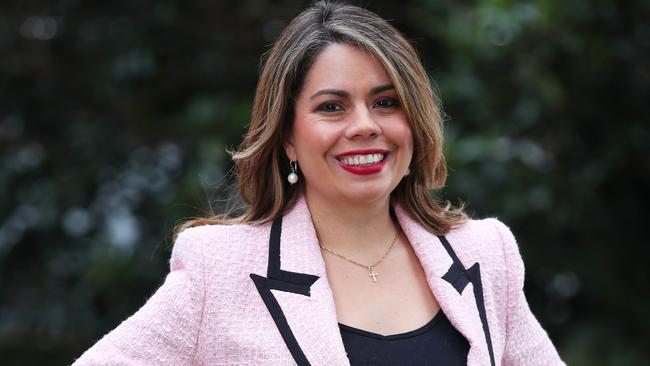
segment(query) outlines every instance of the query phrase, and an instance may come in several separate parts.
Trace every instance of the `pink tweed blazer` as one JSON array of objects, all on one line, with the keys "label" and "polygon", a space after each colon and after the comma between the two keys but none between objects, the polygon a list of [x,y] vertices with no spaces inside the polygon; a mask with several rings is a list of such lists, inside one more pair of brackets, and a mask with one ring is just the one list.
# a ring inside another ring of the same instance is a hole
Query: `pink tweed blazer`
[{"label": "pink tweed blazer", "polygon": [[[281,219],[265,225],[210,225],[187,229],[178,236],[171,258],[170,271],[164,283],[143,307],[83,354],[73,365],[349,365],[339,330],[333,297],[310,214],[304,198],[300,198],[289,212]],[[473,220],[441,237],[429,233],[401,208],[395,206],[396,215],[424,270],[431,290],[450,322],[469,341],[468,365],[564,365],[549,338],[531,312],[523,293],[524,266],[515,241],[509,229],[496,219]]]}]

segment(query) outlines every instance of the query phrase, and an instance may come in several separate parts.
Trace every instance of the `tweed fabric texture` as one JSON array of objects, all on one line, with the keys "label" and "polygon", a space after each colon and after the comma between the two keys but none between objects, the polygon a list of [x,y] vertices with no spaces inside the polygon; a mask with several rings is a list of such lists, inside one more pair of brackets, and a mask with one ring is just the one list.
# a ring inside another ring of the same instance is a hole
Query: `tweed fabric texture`
[{"label": "tweed fabric texture", "polygon": [[[261,296],[250,277],[251,273],[267,277],[270,224],[260,225],[208,225],[185,230],[177,238],[170,261],[170,271],[164,283],[141,309],[100,340],[76,361],[75,365],[295,365],[294,360]],[[510,230],[497,219],[472,220],[448,233],[446,237],[466,269],[479,262],[483,299],[475,299],[472,282],[460,293],[443,277],[453,262],[438,238],[423,228],[400,207],[395,206],[396,217],[421,264],[432,292],[450,321],[469,341],[468,365],[490,365],[490,358],[487,343],[477,307],[477,300],[484,303],[496,365],[564,365],[550,340],[530,310],[523,292],[524,268],[517,244]],[[281,238],[281,270],[315,275],[319,277],[311,287],[309,296],[278,290],[271,291],[302,351],[312,365],[349,365],[340,334],[333,297],[308,207],[303,196],[283,218]]]}]

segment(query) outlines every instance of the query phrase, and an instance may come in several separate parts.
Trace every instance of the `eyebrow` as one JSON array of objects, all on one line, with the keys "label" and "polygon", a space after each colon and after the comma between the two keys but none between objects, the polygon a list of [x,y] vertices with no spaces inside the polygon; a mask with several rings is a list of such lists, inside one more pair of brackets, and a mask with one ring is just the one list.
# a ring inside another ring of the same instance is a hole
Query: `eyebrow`
[{"label": "eyebrow", "polygon": [[[343,90],[335,89],[323,89],[318,91],[309,97],[310,100],[318,96],[330,94],[345,98],[349,97],[349,93]],[[374,95],[378,94],[387,90],[395,89],[394,84],[387,84],[385,85],[378,86],[371,89],[369,94]]]}]

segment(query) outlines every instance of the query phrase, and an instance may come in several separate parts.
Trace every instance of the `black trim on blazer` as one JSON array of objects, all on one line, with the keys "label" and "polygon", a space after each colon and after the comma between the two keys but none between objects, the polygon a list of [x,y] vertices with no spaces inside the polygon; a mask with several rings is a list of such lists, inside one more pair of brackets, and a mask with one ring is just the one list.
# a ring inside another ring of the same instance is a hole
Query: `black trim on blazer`
[{"label": "black trim on blazer", "polygon": [[491,362],[491,366],[495,366],[495,362],[490,332],[488,324],[484,300],[481,277],[480,270],[480,264],[477,262],[468,269],[465,273],[466,275],[473,284],[474,296],[476,300],[478,310],[481,320],[487,344]]},{"label": "black trim on blazer", "polygon": [[267,278],[251,273],[250,276],[262,298],[291,354],[298,365],[310,365],[310,364],[297,341],[277,300],[270,290],[276,290],[309,296],[311,287],[319,277],[314,275],[281,270],[281,239],[282,217],[273,221],[270,233]]},{"label": "black trim on blazer", "polygon": [[444,236],[438,236],[441,242],[453,261],[453,262],[446,274],[442,278],[448,282],[461,294],[470,281],[473,285],[473,290],[476,303],[487,344],[490,357],[491,365],[495,366],[495,362],[492,344],[485,306],[480,271],[480,264],[477,262],[468,269],[463,266],[452,247]]},{"label": "black trim on blazer", "polygon": [[[281,270],[281,240],[282,218],[277,218],[272,224],[269,241],[269,251],[267,273],[267,278],[251,272],[250,276],[262,298],[291,354],[298,365],[306,366],[310,364],[297,341],[277,300],[270,290],[276,290],[309,296],[311,286],[320,278],[314,275]],[[480,270],[480,264],[476,263],[466,270],[450,244],[444,236],[438,236],[441,242],[453,261],[448,271],[442,278],[451,284],[461,294],[469,282],[473,283],[474,294],[489,352],[491,365],[495,366],[493,349],[483,296],[483,291]]]}]

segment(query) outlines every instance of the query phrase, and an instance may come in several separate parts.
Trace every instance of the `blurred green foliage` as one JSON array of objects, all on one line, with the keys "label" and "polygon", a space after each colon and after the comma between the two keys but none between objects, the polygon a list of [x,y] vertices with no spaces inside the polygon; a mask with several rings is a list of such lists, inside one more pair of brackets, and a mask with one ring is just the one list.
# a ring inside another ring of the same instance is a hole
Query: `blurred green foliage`
[{"label": "blurred green foliage", "polygon": [[[221,210],[233,193],[232,165],[225,150],[237,145],[246,126],[262,54],[307,1],[116,0],[112,2],[46,1],[8,1],[0,5],[0,346],[2,365],[67,364],[141,305],[165,279],[173,227],[184,218]],[[518,239],[527,267],[526,291],[532,308],[570,365],[641,365],[650,363],[649,277],[646,203],[650,184],[650,1],[567,0],[525,1],[491,0],[410,0],[364,2],[365,6],[388,19],[413,40],[441,94],[446,114],[450,176],[444,197],[469,202],[469,212],[476,217],[497,216],[510,225]]]}]

